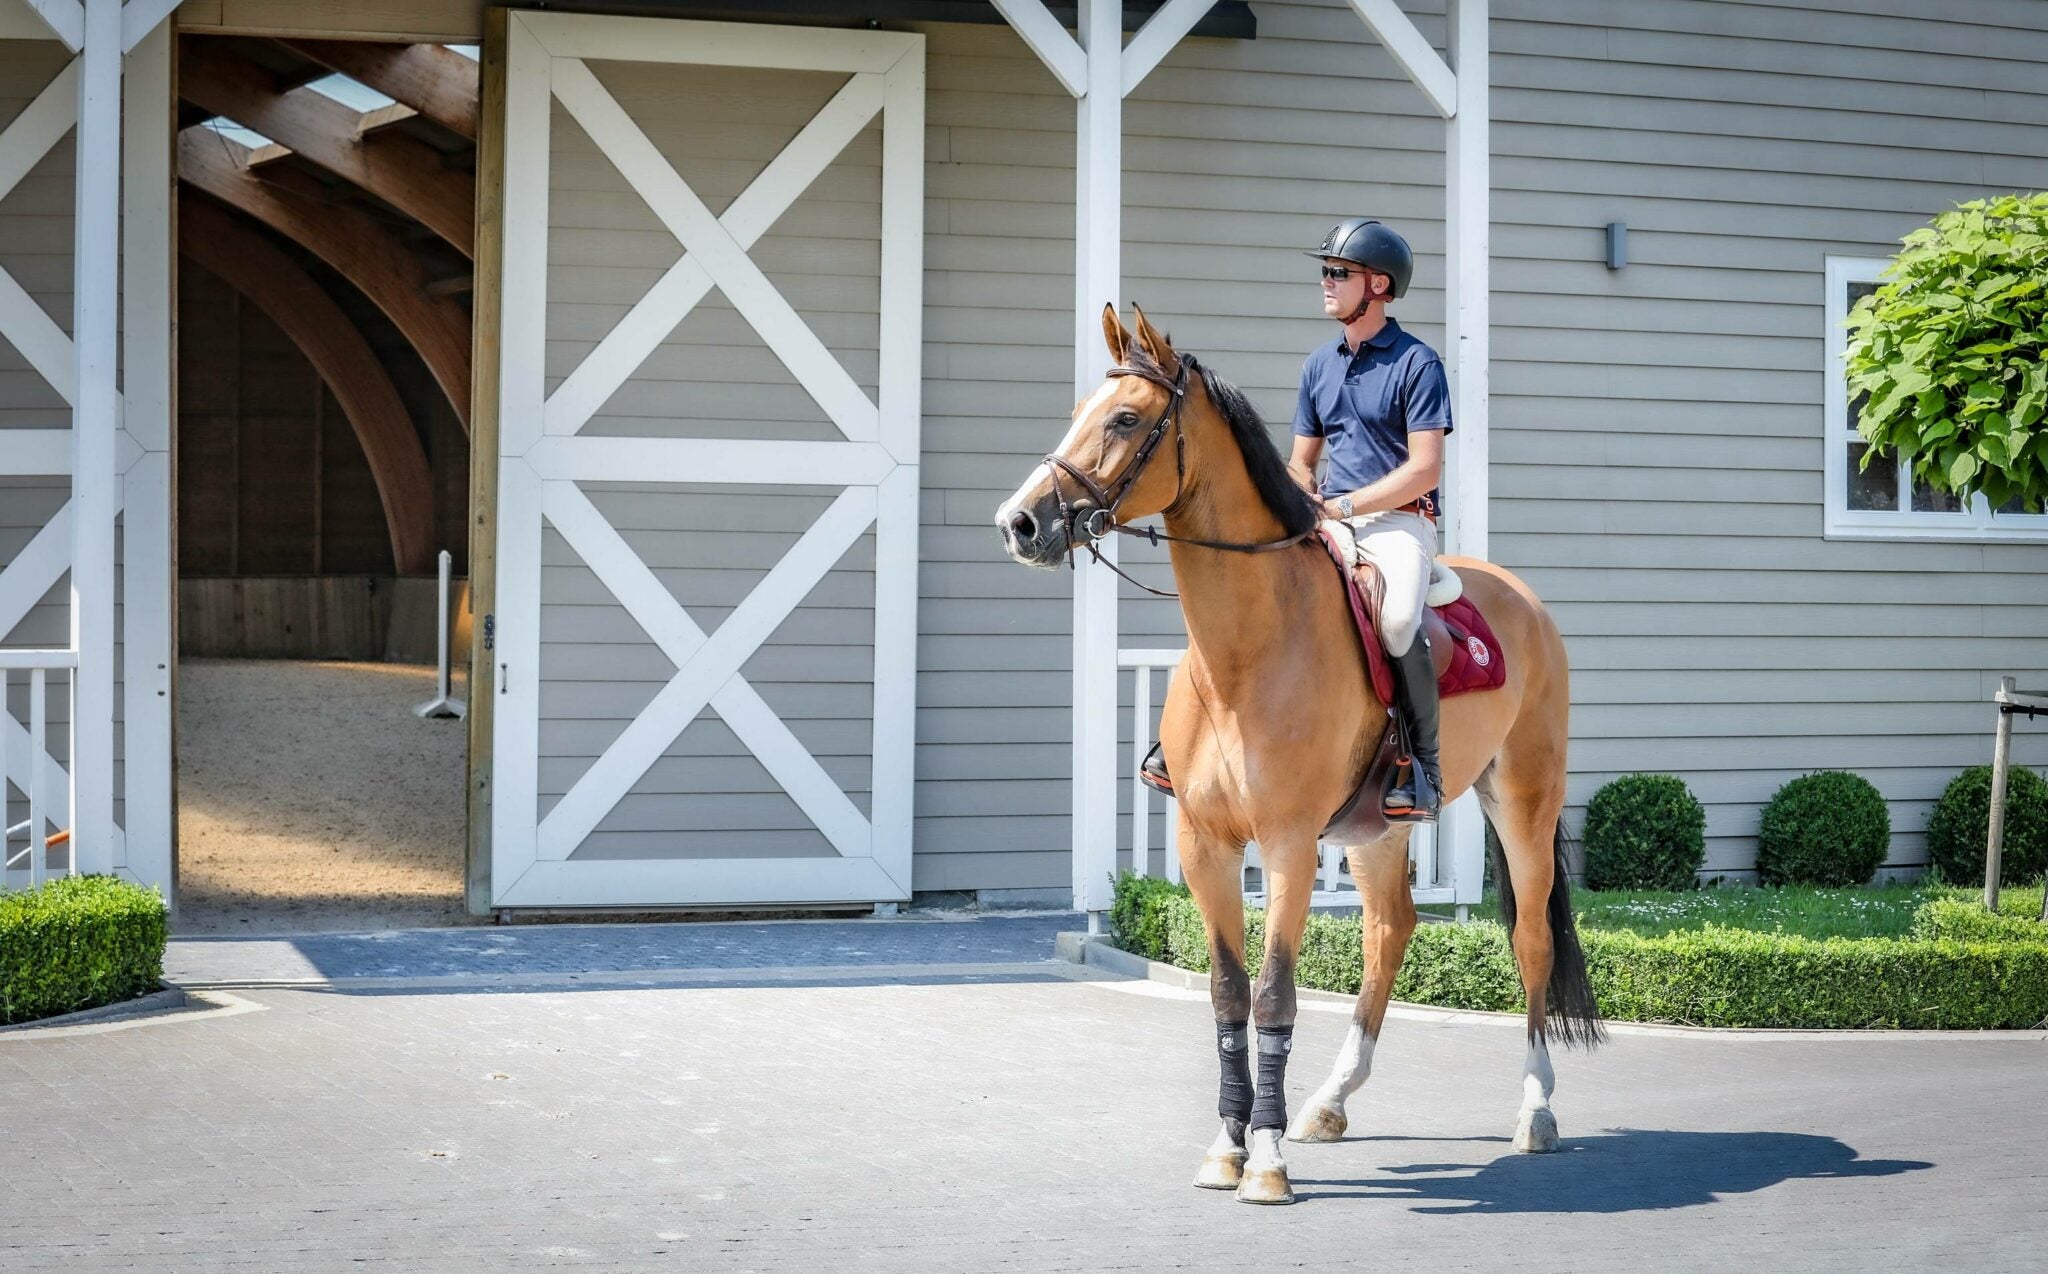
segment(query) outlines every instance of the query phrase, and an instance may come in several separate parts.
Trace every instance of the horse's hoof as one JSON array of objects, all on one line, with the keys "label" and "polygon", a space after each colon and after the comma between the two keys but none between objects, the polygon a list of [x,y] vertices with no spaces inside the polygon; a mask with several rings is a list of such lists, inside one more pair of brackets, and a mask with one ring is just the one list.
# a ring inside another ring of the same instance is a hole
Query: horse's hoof
[{"label": "horse's hoof", "polygon": [[1299,1114],[1287,1132],[1287,1140],[1302,1143],[1323,1143],[1340,1141],[1348,1126],[1347,1116],[1341,1108],[1325,1105],[1318,1105]]},{"label": "horse's hoof", "polygon": [[1242,1203],[1269,1205],[1291,1204],[1295,1199],[1284,1165],[1250,1169],[1245,1172],[1236,1189],[1236,1199]]},{"label": "horse's hoof", "polygon": [[1234,1154],[1208,1155],[1202,1162],[1193,1183],[1198,1188],[1216,1190],[1237,1190],[1242,1179],[1246,1155],[1242,1150]]},{"label": "horse's hoof", "polygon": [[1558,1145],[1558,1132],[1554,1116],[1548,1108],[1538,1108],[1522,1114],[1513,1143],[1516,1150],[1529,1153],[1548,1153],[1556,1150]]}]

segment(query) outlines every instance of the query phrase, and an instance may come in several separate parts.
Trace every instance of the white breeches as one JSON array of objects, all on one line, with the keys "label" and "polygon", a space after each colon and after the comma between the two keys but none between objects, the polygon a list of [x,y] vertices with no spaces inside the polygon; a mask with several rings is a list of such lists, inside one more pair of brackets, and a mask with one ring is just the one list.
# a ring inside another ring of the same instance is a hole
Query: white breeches
[{"label": "white breeches", "polygon": [[1397,659],[1409,650],[1419,629],[1430,583],[1432,562],[1437,551],[1437,528],[1434,522],[1413,512],[1383,512],[1358,516],[1348,521],[1356,536],[1360,556],[1376,565],[1384,578],[1384,611],[1380,621],[1386,649]]}]

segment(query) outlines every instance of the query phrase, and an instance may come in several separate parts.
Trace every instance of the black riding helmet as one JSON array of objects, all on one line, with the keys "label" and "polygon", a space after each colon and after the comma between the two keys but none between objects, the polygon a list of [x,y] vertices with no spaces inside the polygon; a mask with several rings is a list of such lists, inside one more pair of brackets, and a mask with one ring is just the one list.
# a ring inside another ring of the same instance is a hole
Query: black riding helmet
[{"label": "black riding helmet", "polygon": [[1389,299],[1400,298],[1405,294],[1413,274],[1414,262],[1412,249],[1402,236],[1376,219],[1353,217],[1338,221],[1318,248],[1305,254],[1319,258],[1335,258],[1356,263],[1389,276],[1391,281]]}]

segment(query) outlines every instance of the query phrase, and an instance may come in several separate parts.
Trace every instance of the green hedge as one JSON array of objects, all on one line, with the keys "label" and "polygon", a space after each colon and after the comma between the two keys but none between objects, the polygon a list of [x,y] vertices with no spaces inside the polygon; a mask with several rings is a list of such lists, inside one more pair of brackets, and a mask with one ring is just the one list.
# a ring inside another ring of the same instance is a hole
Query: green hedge
[{"label": "green hedge", "polygon": [[[2000,941],[1953,940],[1960,924],[1945,907],[1931,926],[1950,926],[1940,937],[1816,939],[1711,926],[1653,938],[1622,931],[1579,928],[1598,1005],[1608,1019],[1729,1027],[1965,1029],[2035,1027],[2048,1018],[2048,932],[2006,936]],[[1497,922],[1418,925],[1392,993],[1398,1000],[1461,1009],[1520,1011],[1525,1001],[1507,933]],[[1113,922],[1120,943],[1138,954],[1202,972],[1210,966],[1199,913],[1184,888],[1126,878],[1119,881]],[[1297,969],[1298,985],[1350,995],[1360,989],[1361,953],[1358,922],[1350,917],[1311,915]],[[1255,972],[1262,954],[1264,914],[1247,911],[1247,961]]]},{"label": "green hedge", "polygon": [[56,878],[37,889],[0,893],[0,1025],[27,1021],[123,1001],[159,989],[168,931],[166,906],[158,893],[109,876]]},{"label": "green hedge", "polygon": [[1950,940],[1988,942],[2048,942],[2048,927],[2038,919],[2038,903],[2018,914],[2004,907],[1996,914],[1986,911],[1980,901],[1943,897],[1930,900],[1917,909],[1914,917],[1913,936],[1923,940]]}]

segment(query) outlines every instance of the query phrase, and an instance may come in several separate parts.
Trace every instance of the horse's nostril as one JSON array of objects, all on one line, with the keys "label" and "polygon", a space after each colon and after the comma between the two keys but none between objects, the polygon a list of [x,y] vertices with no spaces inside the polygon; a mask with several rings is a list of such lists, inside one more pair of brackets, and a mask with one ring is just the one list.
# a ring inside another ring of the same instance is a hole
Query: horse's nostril
[{"label": "horse's nostril", "polygon": [[1019,511],[1010,519],[1009,529],[1014,539],[1021,544],[1028,544],[1036,539],[1038,531],[1037,522],[1028,511]]}]

